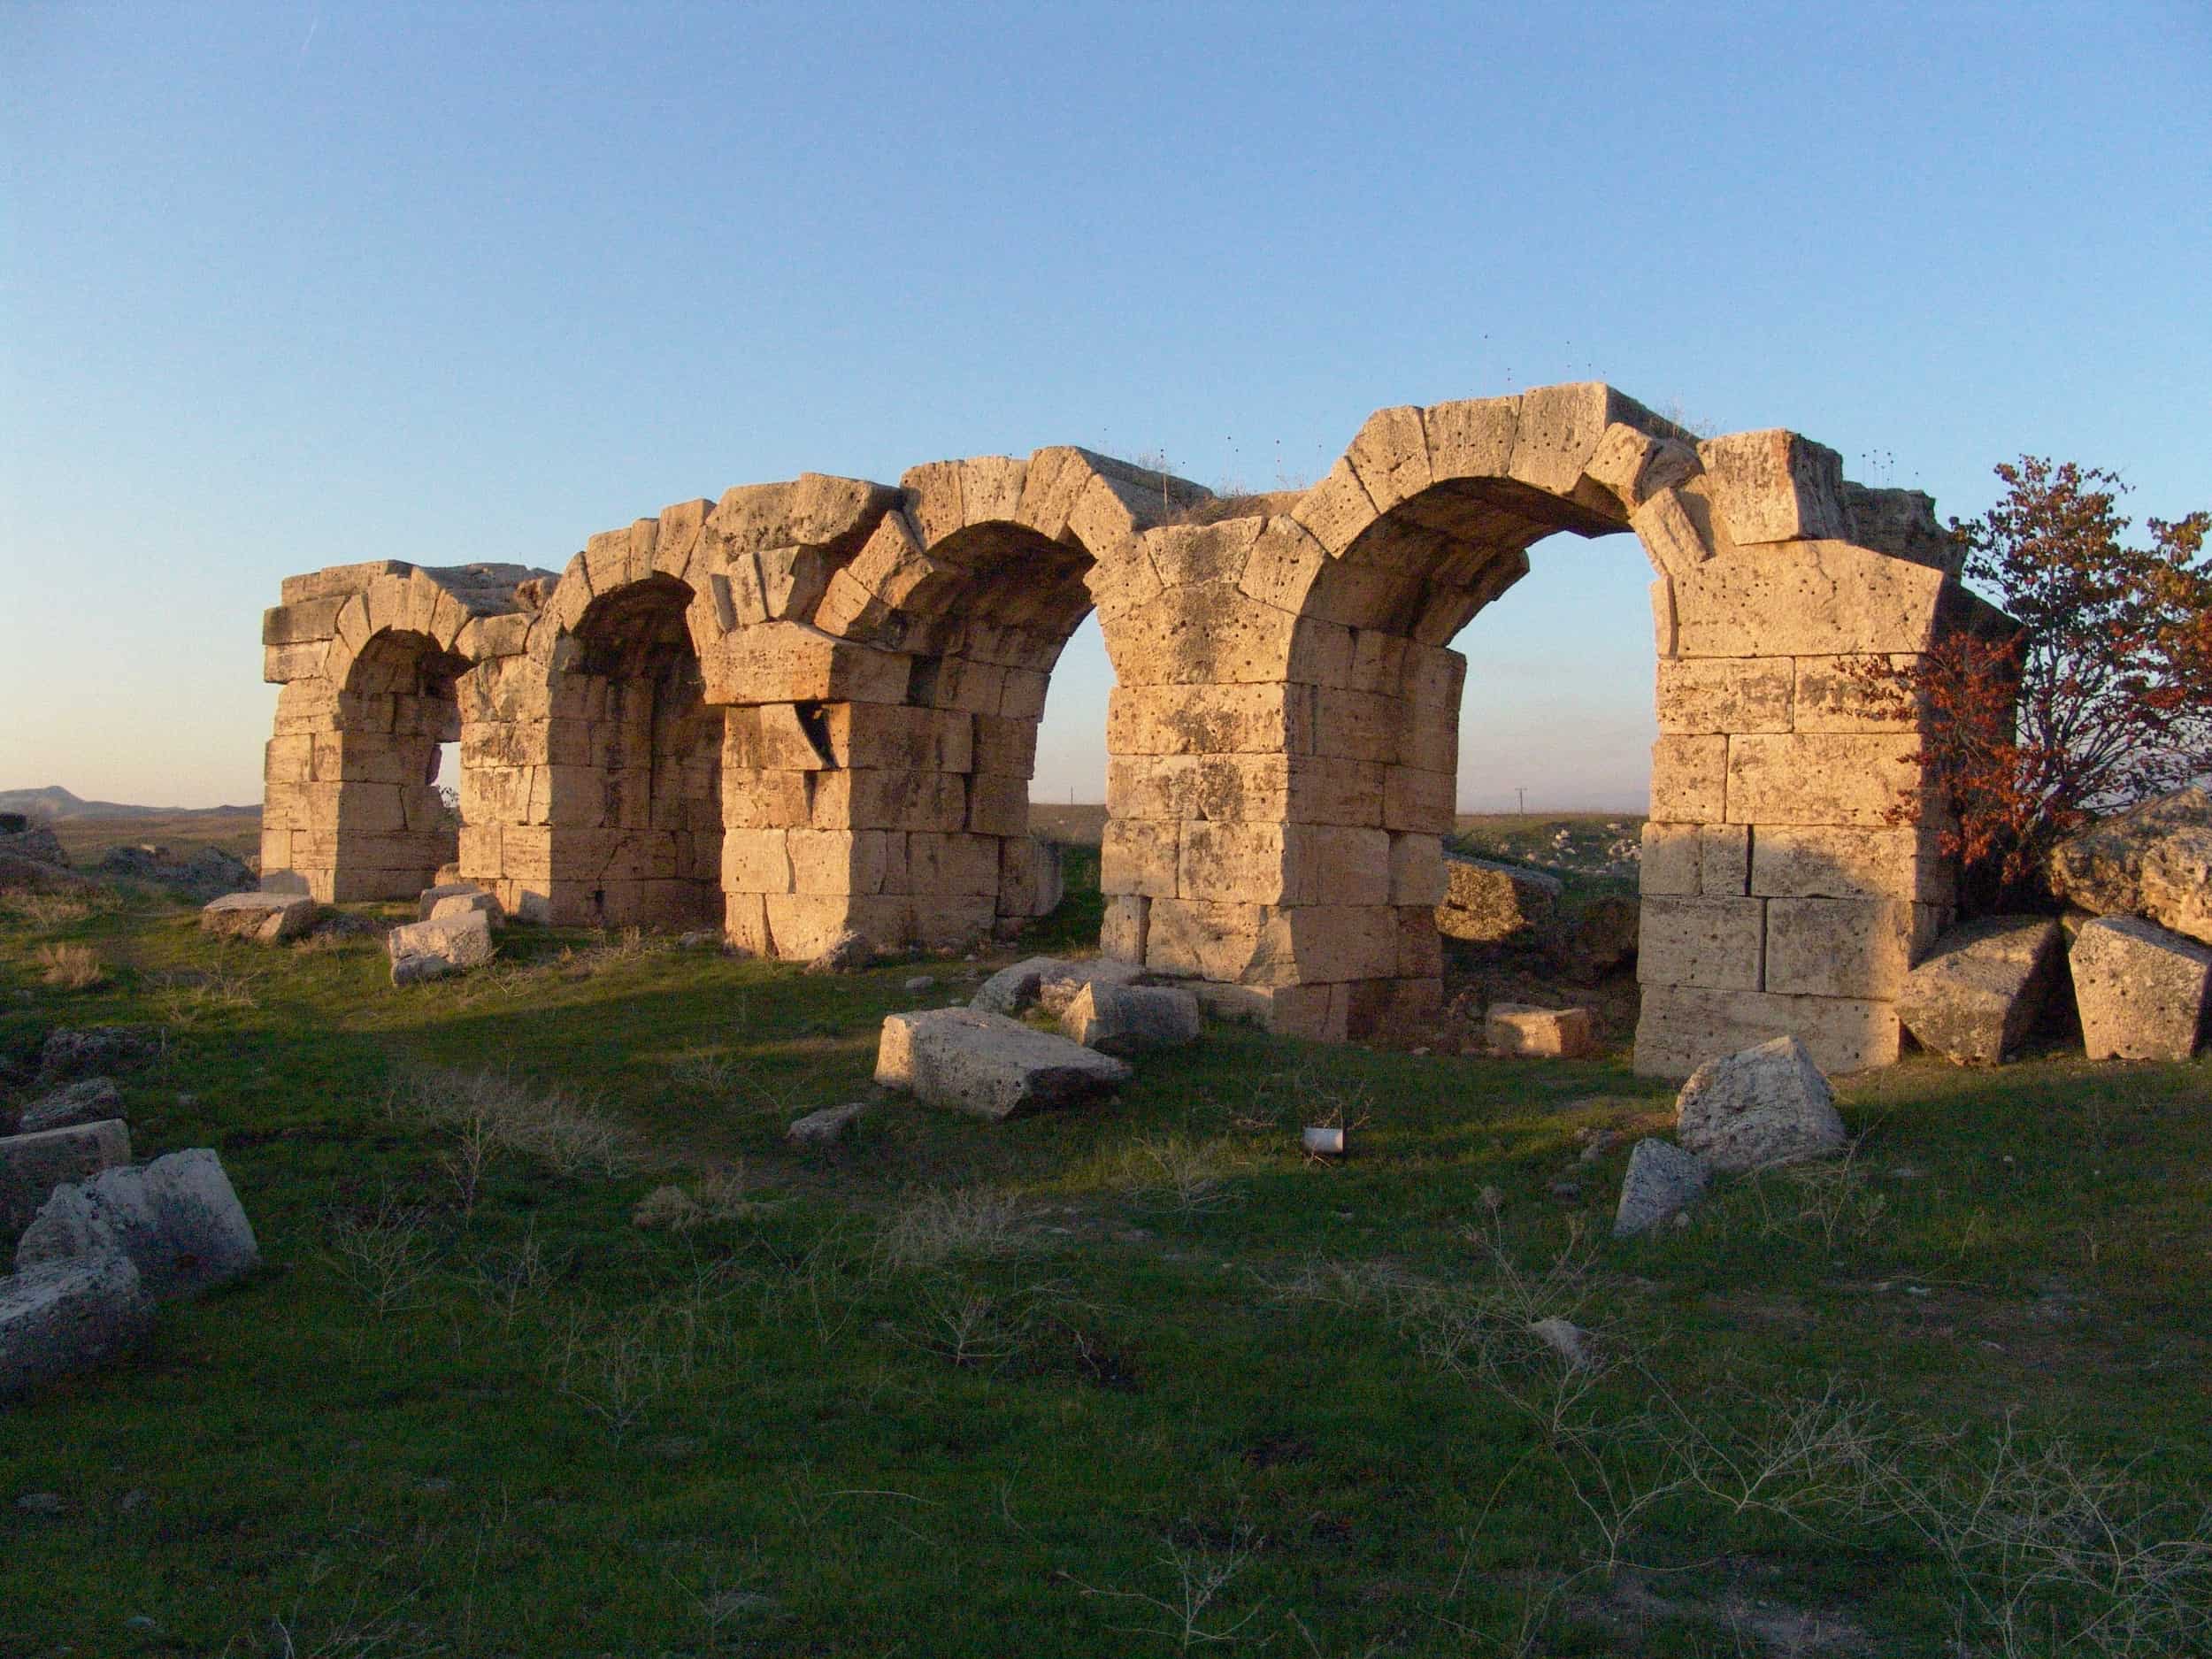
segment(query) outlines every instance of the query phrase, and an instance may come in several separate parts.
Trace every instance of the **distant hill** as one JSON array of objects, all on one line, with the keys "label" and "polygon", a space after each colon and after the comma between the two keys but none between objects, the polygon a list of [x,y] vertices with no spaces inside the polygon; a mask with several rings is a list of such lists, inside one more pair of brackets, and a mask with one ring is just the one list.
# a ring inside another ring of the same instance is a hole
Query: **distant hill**
[{"label": "distant hill", "polygon": [[58,822],[96,819],[124,819],[188,817],[259,812],[258,804],[191,809],[148,806],[81,799],[61,786],[48,786],[41,788],[0,790],[0,812],[19,812],[38,816]]}]

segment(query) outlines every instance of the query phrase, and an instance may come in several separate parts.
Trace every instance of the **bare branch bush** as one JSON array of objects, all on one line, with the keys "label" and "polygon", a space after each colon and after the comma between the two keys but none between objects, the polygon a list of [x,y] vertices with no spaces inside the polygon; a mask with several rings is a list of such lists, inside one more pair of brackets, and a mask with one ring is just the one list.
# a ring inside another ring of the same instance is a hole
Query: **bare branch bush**
[{"label": "bare branch bush", "polygon": [[388,1190],[373,1215],[342,1214],[336,1219],[326,1258],[380,1319],[414,1306],[420,1288],[434,1269],[434,1259],[426,1233],[426,1213],[420,1208],[401,1205]]},{"label": "bare branch bush", "polygon": [[1183,1136],[1174,1135],[1142,1140],[1130,1150],[1131,1193],[1147,1208],[1187,1219],[1228,1209],[1244,1201],[1246,1191],[1229,1177],[1237,1162],[1234,1149],[1217,1141],[1198,1142]]},{"label": "bare branch bush", "polygon": [[941,1265],[953,1260],[997,1258],[1024,1254],[1036,1245],[1026,1206],[1012,1193],[987,1187],[927,1190],[903,1206],[879,1231],[875,1246],[879,1271],[894,1271]]},{"label": "bare branch bush", "polygon": [[1266,1606],[1263,1599],[1233,1621],[1214,1609],[1225,1590],[1252,1564],[1263,1543],[1240,1526],[1227,1548],[1217,1550],[1186,1545],[1164,1537],[1157,1560],[1171,1580],[1164,1595],[1097,1586],[1064,1569],[1057,1575],[1075,1586],[1083,1596],[1101,1598],[1148,1609],[1156,1622],[1139,1626],[1116,1627],[1127,1632],[1164,1637],[1176,1643],[1179,1652],[1199,1647],[1254,1640],[1244,1633]]},{"label": "bare branch bush", "polygon": [[598,1107],[561,1090],[540,1092],[510,1076],[495,1072],[431,1070],[405,1078],[393,1096],[395,1107],[421,1120],[438,1125],[478,1125],[490,1146],[531,1156],[567,1179],[591,1173],[619,1175],[634,1167],[638,1156],[631,1134]]}]

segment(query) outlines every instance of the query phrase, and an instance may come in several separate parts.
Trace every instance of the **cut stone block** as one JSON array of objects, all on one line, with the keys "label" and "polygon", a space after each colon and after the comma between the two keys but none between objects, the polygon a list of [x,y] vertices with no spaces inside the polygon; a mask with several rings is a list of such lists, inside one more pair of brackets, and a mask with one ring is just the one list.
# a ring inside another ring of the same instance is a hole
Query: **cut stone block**
[{"label": "cut stone block", "polygon": [[875,1075],[877,1083],[911,1093],[925,1101],[997,1121],[1020,1112],[1066,1104],[1109,1092],[1133,1075],[1126,1063],[1008,1018],[971,1009],[947,1009],[887,1016],[883,1024]]},{"label": "cut stone block", "polygon": [[1678,1138],[1684,1148],[1702,1156],[1716,1169],[1738,1173],[1839,1153],[1847,1145],[1847,1133],[1835,1109],[1832,1089],[1803,1044],[1793,1036],[1783,1036],[1741,1052],[1707,1062],[1693,1073],[1677,1097]]},{"label": "cut stone block", "polygon": [[1663,1225],[1701,1196],[1710,1179],[1710,1167],[1702,1156],[1663,1141],[1649,1137],[1638,1141],[1632,1148],[1618,1200],[1613,1233],[1617,1238],[1639,1236]]},{"label": "cut stone block", "polygon": [[124,1118],[119,1087],[112,1079],[96,1077],[81,1080],[38,1099],[23,1110],[13,1133],[29,1134]]},{"label": "cut stone block", "polygon": [[1899,1014],[1908,1030],[1926,1048],[1962,1064],[1995,1064],[2014,1050],[2036,1022],[2053,985],[2062,945],[2062,929],[2053,918],[1996,917],[1980,920],[1941,935],[1927,957],[1907,975],[1898,999]]},{"label": "cut stone block", "polygon": [[1191,991],[1177,987],[1120,985],[1094,980],[1084,985],[1068,1002],[1060,1016],[1064,1033],[1084,1047],[1115,1055],[1131,1055],[1151,1048],[1180,1046],[1197,1041],[1202,1031],[1199,1002]]},{"label": "cut stone block", "polygon": [[1011,1017],[1037,1002],[1044,975],[1070,968],[1071,964],[1054,956],[1041,956],[1024,959],[991,975],[972,997],[970,1006],[983,1011]]},{"label": "cut stone block", "polygon": [[495,926],[504,920],[503,913],[495,896],[475,881],[441,882],[423,891],[419,902],[419,920],[426,921],[446,916],[465,914],[472,910],[481,910]]},{"label": "cut stone block", "polygon": [[1447,853],[1443,860],[1448,895],[1435,912],[1438,931],[1450,937],[1478,942],[1498,942],[1529,933],[1548,934],[1554,924],[1564,885],[1555,877],[1494,862]]},{"label": "cut stone block", "polygon": [[1756,992],[1762,986],[1765,902],[1757,899],[1654,896],[1646,898],[1640,906],[1639,977],[1645,984],[1694,987],[1719,990]]},{"label": "cut stone block", "polygon": [[1486,1038],[1492,1053],[1504,1056],[1578,1058],[1593,1054],[1597,1047],[1592,1013],[1586,1008],[1555,1010],[1523,1004],[1500,1002],[1492,1005],[1486,1015]]},{"label": "cut stone block", "polygon": [[445,965],[430,975],[482,965],[492,961],[495,950],[488,916],[480,910],[396,927],[388,936],[388,950],[393,964],[395,984],[407,982],[400,969],[409,959],[429,958]]},{"label": "cut stone block", "polygon": [[1681,1079],[1716,1056],[1727,1055],[1785,1033],[1798,1035],[1824,1070],[1833,1075],[1893,1064],[1899,1056],[1901,1030],[1893,1004],[1886,1001],[1786,995],[1656,983],[1643,982],[1633,1066],[1640,1075]]},{"label": "cut stone block", "polygon": [[256,1237],[215,1151],[194,1148],[165,1156],[141,1168],[114,1167],[81,1183],[59,1188],[50,1195],[19,1243],[16,1262],[19,1271],[116,1249],[129,1256],[150,1293],[158,1297],[189,1294],[236,1279],[259,1261]]},{"label": "cut stone block", "polygon": [[2203,1039],[2208,1008],[2212,1008],[2212,949],[2139,918],[2104,917],[2084,924],[2071,943],[2070,966],[2088,1057],[2182,1061],[2191,1057]]},{"label": "cut stone block", "polygon": [[217,898],[203,908],[200,920],[203,931],[218,937],[244,937],[266,945],[284,942],[304,933],[312,925],[318,906],[312,898],[265,891],[231,894]]},{"label": "cut stone block", "polygon": [[1844,509],[1840,456],[1792,431],[1778,429],[1733,434],[1700,442],[1697,451],[1731,540],[1740,544],[1844,537],[1849,523]]},{"label": "cut stone block", "polygon": [[153,1320],[153,1304],[130,1260],[111,1249],[88,1257],[47,1264],[0,1279],[0,1399],[19,1395],[42,1384],[96,1367],[132,1349],[150,1333]]},{"label": "cut stone block", "polygon": [[119,1119],[0,1138],[0,1241],[14,1240],[58,1187],[84,1179],[115,1166],[127,1164],[131,1155],[127,1126]]},{"label": "cut stone block", "polygon": [[1128,986],[1144,976],[1142,965],[1120,958],[1102,956],[1078,961],[1056,961],[1041,976],[1036,1000],[1045,1012],[1058,1019],[1080,991],[1092,985]]},{"label": "cut stone block", "polygon": [[2155,799],[2097,824],[2059,847],[2051,863],[2054,884],[2058,895],[2078,907],[2101,914],[2135,914],[2202,943],[2212,944],[2212,793],[2200,787]]}]

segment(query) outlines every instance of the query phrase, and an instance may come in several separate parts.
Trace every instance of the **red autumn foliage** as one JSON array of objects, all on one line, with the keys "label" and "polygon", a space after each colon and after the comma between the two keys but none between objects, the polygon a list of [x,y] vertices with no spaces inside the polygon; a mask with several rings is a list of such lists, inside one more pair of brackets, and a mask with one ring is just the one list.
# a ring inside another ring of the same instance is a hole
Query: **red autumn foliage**
[{"label": "red autumn foliage", "polygon": [[1944,851],[1962,861],[1972,910],[2047,905],[2047,863],[2051,848],[2094,816],[2185,786],[2212,772],[2212,563],[2203,553],[2212,515],[2200,511],[2177,522],[2148,519],[2149,546],[2130,546],[2116,503],[2125,487],[2113,472],[2026,457],[1995,469],[2008,492],[1982,518],[1951,523],[1965,550],[1964,575],[2020,624],[2009,640],[1954,633],[1910,668],[1892,672],[1898,694],[1920,700],[1929,714],[1929,747],[1921,758],[1955,816],[1944,833]]}]

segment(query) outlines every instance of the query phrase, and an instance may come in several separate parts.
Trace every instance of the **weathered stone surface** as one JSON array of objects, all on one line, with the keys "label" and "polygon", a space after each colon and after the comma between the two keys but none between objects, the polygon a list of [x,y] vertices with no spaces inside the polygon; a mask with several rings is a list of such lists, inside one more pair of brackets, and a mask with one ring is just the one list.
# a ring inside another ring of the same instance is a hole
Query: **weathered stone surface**
[{"label": "weathered stone surface", "polygon": [[[488,916],[479,910],[396,927],[387,937],[388,951],[393,964],[395,984],[407,983],[416,977],[437,977],[444,972],[468,969],[490,963],[495,952]],[[444,964],[437,970],[411,969],[403,976],[403,964],[426,958]]]},{"label": "weathered stone surface", "polygon": [[216,1153],[211,1148],[194,1148],[165,1155],[140,1168],[115,1167],[51,1194],[21,1238],[15,1258],[19,1271],[113,1250],[127,1255],[151,1294],[161,1297],[189,1294],[236,1279],[258,1262],[257,1240]]},{"label": "weathered stone surface", "polygon": [[0,1241],[13,1240],[31,1221],[56,1188],[127,1162],[130,1156],[128,1129],[123,1122],[112,1119],[0,1139]]},{"label": "weathered stone surface", "polygon": [[2200,787],[2154,799],[2100,822],[2059,846],[2050,865],[2057,895],[2077,907],[2100,914],[2137,915],[2202,943],[2212,944],[2212,792]]},{"label": "weathered stone surface", "polygon": [[162,1054],[165,1036],[158,1027],[141,1025],[104,1025],[77,1028],[58,1028],[49,1033],[42,1045],[38,1084],[43,1088],[81,1077],[131,1070],[151,1063]]},{"label": "weathered stone surface", "polygon": [[480,913],[491,926],[497,927],[504,922],[504,913],[496,896],[480,890],[463,893],[449,893],[436,901],[427,919],[435,921]]},{"label": "weathered stone surface", "polygon": [[1710,1165],[1697,1154],[1654,1137],[1639,1140],[1632,1148],[1619,1196],[1612,1233],[1617,1238],[1640,1236],[1664,1224],[1701,1198],[1710,1179]]},{"label": "weathered stone surface", "polygon": [[37,1100],[23,1109],[13,1133],[30,1134],[124,1118],[119,1087],[112,1079],[98,1077],[82,1079]]},{"label": "weathered stone surface", "polygon": [[443,957],[419,953],[398,958],[391,963],[390,976],[394,987],[405,987],[445,978],[463,972],[457,964]]},{"label": "weathered stone surface", "polygon": [[1901,1031],[1893,1003],[1878,1000],[1779,995],[1653,982],[1647,975],[1642,982],[1634,1064],[1640,1074],[1680,1079],[1710,1058],[1737,1051],[1786,1033],[1799,1037],[1824,1071],[1835,1075],[1892,1064],[1898,1059]]},{"label": "weathered stone surface", "polygon": [[1060,958],[1042,956],[1026,958],[991,975],[972,997],[970,1006],[987,1012],[1012,1017],[1037,1002],[1042,979],[1048,972],[1055,972],[1072,966]]},{"label": "weathered stone surface", "polygon": [[841,933],[807,963],[806,972],[816,974],[828,974],[855,972],[866,967],[875,956],[875,949],[867,935],[856,930],[849,929]]},{"label": "weathered stone surface", "polygon": [[1717,990],[1755,991],[1761,989],[1765,944],[1765,902],[1755,898],[1716,898],[1652,895],[1640,902],[1639,918],[1639,978],[1646,984],[1705,987]]},{"label": "weathered stone surface", "polygon": [[50,1263],[0,1278],[0,1398],[12,1398],[49,1381],[89,1370],[126,1354],[150,1334],[154,1308],[132,1263],[119,1252],[109,1250],[88,1256]]},{"label": "weathered stone surface", "polygon": [[2068,957],[2088,1057],[2185,1061],[2203,1041],[2208,1009],[2212,1009],[2212,949],[2138,918],[2102,917],[2083,925],[2072,941]]},{"label": "weathered stone surface", "polygon": [[1056,1019],[1062,1018],[1078,994],[1094,985],[1118,986],[1133,984],[1143,976],[1143,966],[1125,959],[1102,956],[1075,961],[1045,959],[1050,964],[1041,974],[1036,1000],[1044,1011]]},{"label": "weathered stone surface", "polygon": [[817,1146],[832,1144],[842,1138],[848,1130],[872,1109],[867,1102],[857,1102],[818,1110],[794,1120],[787,1127],[786,1138],[795,1145]]},{"label": "weathered stone surface", "polygon": [[1700,442],[1698,452],[1731,540],[1740,544],[1844,537],[1850,527],[1844,506],[1840,457],[1834,451],[1787,430],[1737,433]]},{"label": "weathered stone surface", "polygon": [[1959,1064],[1995,1064],[2018,1046],[2038,1018],[2054,982],[2063,942],[2058,923],[2050,918],[2005,916],[1982,919],[1941,935],[1927,956],[1907,975],[1897,999],[1900,1018],[1922,1046]]},{"label": "weathered stone surface", "polygon": [[284,942],[304,933],[312,926],[318,908],[313,898],[260,891],[229,894],[213,900],[202,909],[201,930],[219,937],[243,937],[265,945]]},{"label": "weathered stone surface", "polygon": [[1557,1010],[1501,1002],[1491,1005],[1485,1017],[1486,1039],[1492,1053],[1502,1056],[1580,1058],[1594,1053],[1596,1047],[1594,1025],[1590,1010],[1582,1007]]},{"label": "weathered stone surface", "polygon": [[1563,885],[1557,878],[1510,865],[1448,852],[1442,856],[1448,894],[1436,910],[1438,931],[1450,937],[1479,942],[1498,942],[1521,936],[1548,934],[1554,925]]},{"label": "weathered stone surface", "polygon": [[1704,1063],[1687,1080],[1677,1099],[1678,1135],[1682,1147],[1704,1157],[1716,1170],[1741,1172],[1841,1152],[1848,1139],[1828,1083],[1803,1044],[1793,1036],[1782,1036],[1747,1050]]},{"label": "weathered stone surface", "polygon": [[1766,915],[1763,989],[1775,994],[1894,1000],[1909,972],[1949,918],[1948,912],[1934,907],[1885,899],[1777,898],[1763,901]]},{"label": "weathered stone surface", "polygon": [[[418,920],[427,921],[442,914],[459,914],[470,909],[482,909],[496,926],[503,918],[495,895],[480,883],[467,879],[436,883],[424,890],[418,902]],[[440,906],[453,899],[485,901],[442,911]]]},{"label": "weathered stone surface", "polygon": [[1197,997],[1185,988],[1117,984],[1094,979],[1082,985],[1059,1014],[1063,1030],[1070,1039],[1085,1047],[1114,1055],[1133,1055],[1150,1048],[1180,1046],[1197,1041],[1202,1030]]},{"label": "weathered stone surface", "polygon": [[1011,1019],[971,1009],[947,1009],[886,1017],[874,1077],[879,1084],[907,1091],[925,1101],[995,1120],[1020,1112],[1068,1104],[1110,1091],[1133,1075],[1127,1064],[1050,1033],[1037,1031]]}]

